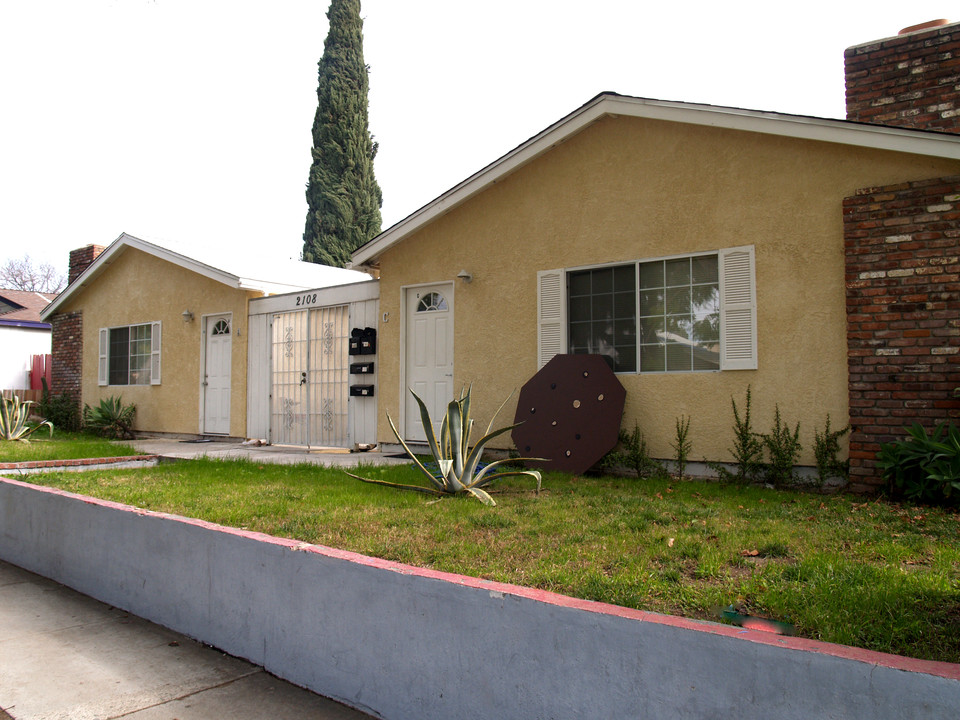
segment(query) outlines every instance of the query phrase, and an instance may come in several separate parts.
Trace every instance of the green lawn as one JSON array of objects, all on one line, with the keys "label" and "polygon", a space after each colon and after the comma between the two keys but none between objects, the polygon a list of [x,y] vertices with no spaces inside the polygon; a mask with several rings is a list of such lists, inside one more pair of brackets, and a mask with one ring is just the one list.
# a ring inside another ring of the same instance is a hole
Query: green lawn
[{"label": "green lawn", "polygon": [[51,438],[49,431],[44,428],[33,434],[28,442],[0,440],[0,462],[18,462],[63,459],[73,459],[97,457],[113,457],[139,454],[132,446],[121,444],[89,434],[67,432],[56,430]]},{"label": "green lawn", "polygon": [[[688,481],[545,475],[539,497],[522,477],[505,481],[496,493],[497,507],[489,508],[470,498],[450,498],[431,503],[425,496],[360,483],[337,471],[308,466],[273,466],[234,461],[198,460],[146,469],[64,473],[31,477],[35,482],[142,507],[335,547],[420,566],[534,587],[624,606],[717,621],[719,609],[733,604],[740,612],[792,623],[797,635],[921,658],[960,663],[960,516],[956,512],[846,496],[824,496]],[[412,468],[360,468],[360,475],[418,482]]]}]

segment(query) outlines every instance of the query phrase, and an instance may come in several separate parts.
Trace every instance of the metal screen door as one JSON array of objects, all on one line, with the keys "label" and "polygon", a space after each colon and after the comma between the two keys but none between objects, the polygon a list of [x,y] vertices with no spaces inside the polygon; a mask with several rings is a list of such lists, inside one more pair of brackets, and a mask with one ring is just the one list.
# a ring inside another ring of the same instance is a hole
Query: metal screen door
[{"label": "metal screen door", "polygon": [[348,426],[349,360],[348,352],[349,324],[349,306],[336,306],[274,315],[272,326],[272,374],[271,443],[325,447],[349,447]]}]

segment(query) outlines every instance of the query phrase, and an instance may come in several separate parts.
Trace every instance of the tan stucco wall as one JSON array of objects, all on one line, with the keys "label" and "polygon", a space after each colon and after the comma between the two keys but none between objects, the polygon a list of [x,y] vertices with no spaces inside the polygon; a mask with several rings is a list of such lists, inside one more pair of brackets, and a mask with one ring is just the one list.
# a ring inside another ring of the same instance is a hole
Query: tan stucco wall
[{"label": "tan stucco wall", "polygon": [[[193,434],[201,432],[200,403],[203,314],[232,313],[232,350],[230,436],[244,437],[246,421],[246,376],[247,300],[261,295],[225,285],[133,248],[127,248],[98,276],[60,311],[67,312],[83,310],[82,402],[92,405],[111,395],[121,395],[125,404],[134,403],[137,408],[135,429],[148,431]],[[161,385],[98,386],[98,328],[155,322],[162,322]],[[187,309],[194,313],[194,321],[185,323],[181,315]]]},{"label": "tan stucco wall", "polygon": [[[628,392],[623,426],[638,421],[654,456],[670,457],[676,416],[691,415],[692,459],[728,460],[732,437],[731,395],[742,409],[746,387],[751,385],[757,430],[768,431],[776,403],[787,422],[801,424],[802,462],[813,465],[813,431],[830,413],[834,429],[848,419],[842,219],[842,199],[863,187],[957,173],[960,162],[750,133],[632,118],[605,118],[385,252],[380,259],[381,309],[392,319],[380,328],[381,358],[379,411],[400,418],[402,286],[452,280],[463,268],[475,275],[472,284],[455,283],[455,386],[473,382],[475,415],[483,427],[502,399],[537,371],[537,270],[644,259],[745,245],[755,245],[758,307],[758,370],[618,376]],[[377,429],[380,441],[395,441],[385,421]],[[514,401],[503,421],[513,420]]]}]

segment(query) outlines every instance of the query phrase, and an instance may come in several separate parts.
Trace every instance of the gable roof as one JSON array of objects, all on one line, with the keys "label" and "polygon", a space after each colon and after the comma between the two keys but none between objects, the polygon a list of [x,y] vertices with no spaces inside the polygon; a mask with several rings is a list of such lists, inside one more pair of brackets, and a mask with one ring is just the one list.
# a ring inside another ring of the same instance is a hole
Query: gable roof
[{"label": "gable roof", "polygon": [[268,253],[261,254],[239,253],[220,255],[216,258],[205,258],[209,263],[196,259],[197,251],[191,250],[191,256],[123,232],[116,240],[103,250],[84,272],[77,278],[42,312],[41,317],[46,319],[68,300],[78,294],[98,277],[116,259],[129,248],[136,249],[233,288],[256,291],[266,294],[282,293],[368,281],[370,276],[363,272],[280,258]]},{"label": "gable roof", "polygon": [[855,122],[717,106],[633,97],[604,92],[386,230],[353,252],[351,268],[375,263],[380,254],[439,217],[447,213],[512,173],[606,116],[625,116],[723,128],[944,158],[960,159],[960,136],[931,131],[912,130]]},{"label": "gable roof", "polygon": [[49,324],[41,322],[40,312],[56,297],[56,293],[44,293],[11,289],[0,289],[0,325],[7,326],[49,329]]}]

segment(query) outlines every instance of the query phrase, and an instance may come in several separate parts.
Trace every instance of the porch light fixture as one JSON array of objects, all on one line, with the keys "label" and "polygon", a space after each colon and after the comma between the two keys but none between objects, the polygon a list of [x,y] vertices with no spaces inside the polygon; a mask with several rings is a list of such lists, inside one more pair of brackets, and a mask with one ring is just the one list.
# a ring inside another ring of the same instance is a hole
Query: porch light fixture
[{"label": "porch light fixture", "polygon": [[473,279],[473,275],[465,270],[461,270],[456,277],[460,279],[465,283],[470,283]]},{"label": "porch light fixture", "polygon": [[183,311],[181,315],[185,323],[189,323],[193,321],[194,317],[193,313],[187,309]]}]

